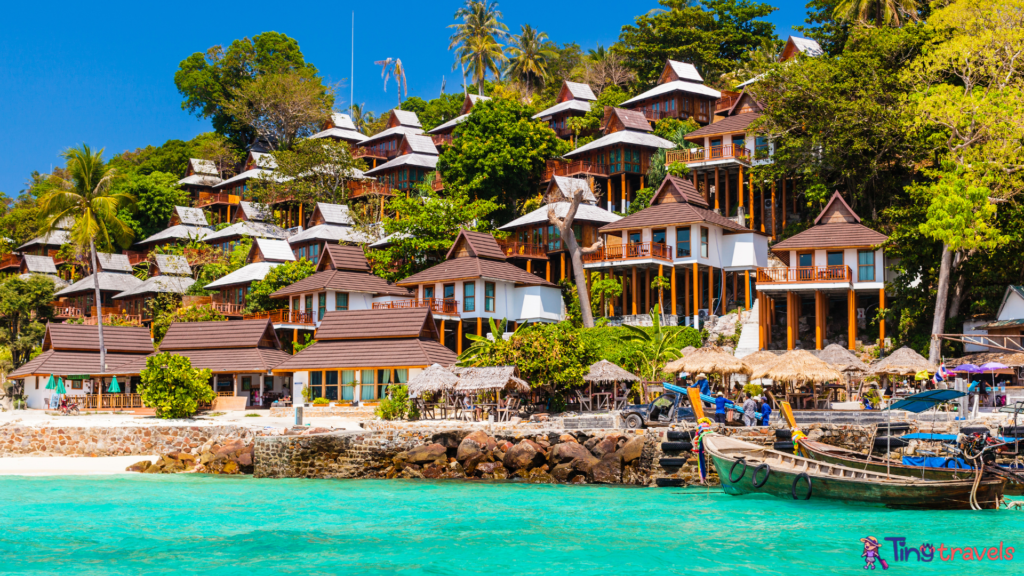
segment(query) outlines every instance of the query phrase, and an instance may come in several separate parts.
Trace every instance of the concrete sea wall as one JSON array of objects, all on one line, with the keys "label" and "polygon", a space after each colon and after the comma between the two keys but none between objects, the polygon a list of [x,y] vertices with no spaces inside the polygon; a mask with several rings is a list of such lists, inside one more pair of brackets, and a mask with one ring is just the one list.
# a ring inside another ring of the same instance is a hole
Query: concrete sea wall
[{"label": "concrete sea wall", "polygon": [[247,444],[252,442],[255,432],[251,429],[232,425],[214,426],[134,426],[100,427],[51,426],[40,427],[10,424],[0,427],[0,456],[117,456],[163,454],[174,452],[193,452],[211,440],[222,442],[228,440],[238,439]]}]

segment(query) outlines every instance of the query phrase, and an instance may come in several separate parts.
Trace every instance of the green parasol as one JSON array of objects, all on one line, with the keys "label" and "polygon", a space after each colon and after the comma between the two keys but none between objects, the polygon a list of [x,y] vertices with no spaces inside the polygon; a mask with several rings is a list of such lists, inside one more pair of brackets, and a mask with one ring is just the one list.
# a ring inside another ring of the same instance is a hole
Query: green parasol
[{"label": "green parasol", "polygon": [[107,392],[114,393],[120,393],[121,390],[117,381],[116,376],[114,376],[110,385]]},{"label": "green parasol", "polygon": [[45,388],[46,389],[54,389],[56,386],[55,379],[54,381],[54,376],[51,374],[48,380],[48,382]]},{"label": "green parasol", "polygon": [[56,386],[56,392],[59,394],[63,395],[67,393],[66,390],[64,383],[62,378],[58,378]]}]

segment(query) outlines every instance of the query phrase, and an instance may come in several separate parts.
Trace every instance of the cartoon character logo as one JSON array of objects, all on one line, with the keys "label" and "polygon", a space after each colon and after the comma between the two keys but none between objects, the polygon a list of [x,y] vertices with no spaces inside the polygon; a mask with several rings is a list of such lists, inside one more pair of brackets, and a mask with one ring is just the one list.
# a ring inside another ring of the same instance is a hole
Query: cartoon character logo
[{"label": "cartoon character logo", "polygon": [[864,545],[863,552],[861,556],[865,558],[865,564],[864,569],[869,569],[874,570],[876,561],[880,563],[883,570],[888,570],[888,565],[885,560],[880,557],[879,552],[880,545],[878,541],[875,537],[867,537],[860,540]]}]

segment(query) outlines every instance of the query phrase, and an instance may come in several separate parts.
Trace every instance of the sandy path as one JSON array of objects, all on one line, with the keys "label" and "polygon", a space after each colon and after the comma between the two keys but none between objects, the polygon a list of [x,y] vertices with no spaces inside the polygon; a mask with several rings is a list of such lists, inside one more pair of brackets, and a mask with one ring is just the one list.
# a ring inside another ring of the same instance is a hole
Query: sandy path
[{"label": "sandy path", "polygon": [[98,457],[78,457],[66,456],[44,457],[6,457],[0,458],[0,475],[42,476],[47,475],[59,476],[70,475],[107,475],[128,473],[124,470],[132,464],[147,459],[154,461],[156,456],[136,456]]}]

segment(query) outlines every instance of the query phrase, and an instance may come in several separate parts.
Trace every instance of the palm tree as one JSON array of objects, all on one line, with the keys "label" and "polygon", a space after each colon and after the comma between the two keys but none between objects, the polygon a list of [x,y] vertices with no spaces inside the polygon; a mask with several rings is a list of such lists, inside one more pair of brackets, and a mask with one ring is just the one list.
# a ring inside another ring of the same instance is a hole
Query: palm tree
[{"label": "palm tree", "polygon": [[556,47],[548,38],[546,33],[535,30],[528,23],[521,26],[521,34],[513,37],[511,42],[507,49],[509,56],[508,72],[513,76],[519,79],[526,87],[529,95],[535,83],[545,81],[548,77],[548,63],[558,56]]},{"label": "palm tree", "polygon": [[135,201],[129,194],[112,192],[112,187],[117,171],[103,161],[103,149],[95,153],[85,144],[65,150],[62,155],[66,162],[66,171],[70,178],[51,175],[49,180],[57,188],[43,195],[39,201],[47,232],[51,233],[58,229],[61,222],[70,219],[75,222],[71,232],[71,241],[80,248],[89,247],[94,282],[94,301],[96,305],[101,371],[106,370],[102,315],[102,301],[100,293],[95,240],[100,239],[106,245],[112,247],[127,245],[135,235],[130,227],[118,218],[118,210],[131,205]]},{"label": "palm tree", "polygon": [[[491,337],[466,334],[466,336],[472,343],[462,354],[458,360],[458,366],[488,366],[507,344],[503,337],[509,320],[504,319],[496,323],[493,318],[488,318]],[[513,337],[528,324],[524,323],[518,326],[514,332]]]},{"label": "palm tree", "polygon": [[656,304],[650,312],[653,328],[649,331],[643,328],[629,325],[624,325],[628,332],[622,339],[638,343],[641,347],[639,354],[645,360],[646,373],[641,375],[651,380],[656,379],[666,363],[681,357],[680,347],[677,343],[679,331],[666,331],[660,320],[660,307]]},{"label": "palm tree", "polygon": [[588,58],[593,62],[597,62],[604,61],[607,56],[607,51],[605,47],[598,43],[596,49],[588,49]]},{"label": "palm tree", "polygon": [[841,0],[834,10],[834,17],[838,20],[881,26],[899,27],[910,21],[919,21],[919,0]]},{"label": "palm tree", "polygon": [[468,68],[477,85],[479,95],[484,95],[484,81],[488,72],[498,77],[501,66],[507,59],[503,47],[498,41],[508,37],[507,26],[500,21],[502,14],[497,8],[497,2],[488,2],[484,0],[466,0],[465,6],[456,11],[454,16],[456,20],[462,19],[461,23],[450,25],[455,31],[450,38],[449,50],[456,49],[456,64],[461,63]]},{"label": "palm tree", "polygon": [[365,104],[352,104],[349,109],[351,114],[352,119],[358,131],[365,133],[366,131],[367,125],[373,121],[373,112],[364,110]]},{"label": "palm tree", "polygon": [[403,88],[408,98],[406,78],[406,72],[400,59],[390,57],[384,60],[375,62],[375,65],[382,65],[382,77],[384,80],[384,91],[386,92],[388,80],[393,77],[397,86],[398,98],[398,110],[401,106],[401,99]]}]

